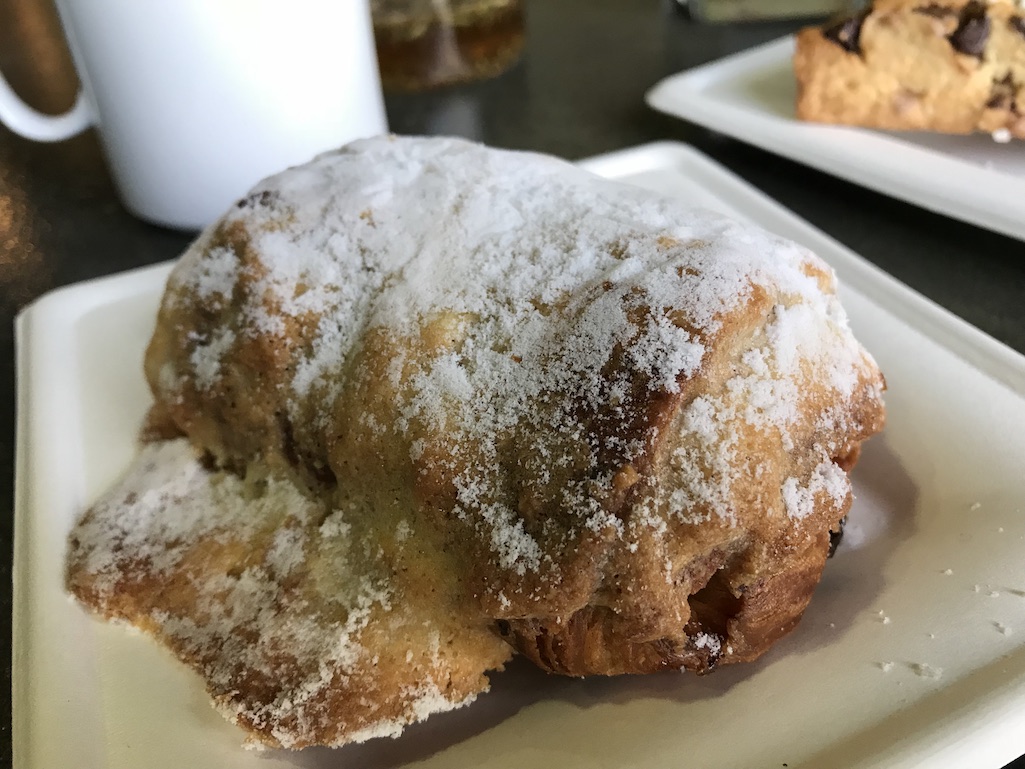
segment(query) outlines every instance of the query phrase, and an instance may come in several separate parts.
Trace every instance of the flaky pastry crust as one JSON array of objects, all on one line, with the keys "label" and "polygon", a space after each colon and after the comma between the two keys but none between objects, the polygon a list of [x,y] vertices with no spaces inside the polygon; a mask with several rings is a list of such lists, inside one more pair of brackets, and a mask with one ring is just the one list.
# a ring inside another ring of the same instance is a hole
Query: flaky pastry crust
[{"label": "flaky pastry crust", "polygon": [[752,227],[596,177],[549,157],[492,150],[458,140],[391,138],[356,143],[264,182],[191,246],[170,277],[145,365],[155,400],[148,433],[155,440],[124,483],[90,511],[72,534],[67,584],[94,611],[145,627],[203,675],[222,710],[260,741],[275,745],[342,744],[383,733],[473,698],[514,649],[548,671],[571,675],[641,673],[676,667],[705,672],[718,665],[754,659],[798,623],[851,501],[848,473],[864,440],[883,426],[882,376],[850,333],[829,268],[805,249]]}]

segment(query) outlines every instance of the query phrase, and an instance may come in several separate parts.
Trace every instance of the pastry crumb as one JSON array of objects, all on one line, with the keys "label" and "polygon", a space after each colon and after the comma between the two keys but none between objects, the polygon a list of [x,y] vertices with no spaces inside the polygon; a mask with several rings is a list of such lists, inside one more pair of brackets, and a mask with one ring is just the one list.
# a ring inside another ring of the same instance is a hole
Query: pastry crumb
[{"label": "pastry crumb", "polygon": [[910,669],[919,677],[937,680],[941,678],[943,673],[942,668],[932,666],[925,663],[915,662],[909,664]]}]

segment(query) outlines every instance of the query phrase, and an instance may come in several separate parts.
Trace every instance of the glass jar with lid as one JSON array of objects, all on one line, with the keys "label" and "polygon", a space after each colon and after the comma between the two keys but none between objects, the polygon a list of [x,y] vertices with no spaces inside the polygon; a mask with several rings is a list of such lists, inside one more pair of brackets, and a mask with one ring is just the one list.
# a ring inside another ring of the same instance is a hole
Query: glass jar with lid
[{"label": "glass jar with lid", "polygon": [[522,0],[372,0],[374,31],[382,80],[385,89],[405,91],[420,90],[495,76],[512,66],[521,55],[524,42],[524,13]]}]

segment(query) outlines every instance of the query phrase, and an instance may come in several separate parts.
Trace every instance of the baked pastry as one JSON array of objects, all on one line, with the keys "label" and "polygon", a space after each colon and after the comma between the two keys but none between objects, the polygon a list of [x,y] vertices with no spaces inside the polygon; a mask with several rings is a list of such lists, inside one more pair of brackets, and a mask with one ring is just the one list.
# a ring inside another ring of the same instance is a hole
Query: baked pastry
[{"label": "baked pastry", "polygon": [[284,479],[265,475],[257,462],[243,475],[213,471],[200,460],[187,440],[181,438],[146,444],[125,479],[90,511],[72,532],[68,585],[79,600],[108,618],[123,620],[151,634],[202,675],[218,711],[248,731],[258,743],[296,748],[314,744],[339,744],[398,734],[406,724],[468,703],[487,687],[486,670],[500,669],[512,652],[490,629],[490,623],[450,604],[451,591],[436,585],[444,577],[443,562],[423,568],[421,550],[404,528],[367,530],[358,519]]},{"label": "baked pastry", "polygon": [[198,239],[174,267],[145,362],[154,398],[146,448],[124,482],[89,511],[71,534],[67,579],[70,590],[91,610],[145,628],[203,675],[219,708],[263,743],[292,747],[360,741],[471,700],[515,649],[551,672],[573,675],[639,673],[679,667],[704,672],[722,664],[754,659],[798,623],[851,499],[848,473],[863,441],[883,426],[883,378],[848,328],[830,269],[809,251],[764,231],[590,174],[552,157],[487,149],[461,140],[392,137],[360,141],[265,181]]},{"label": "baked pastry", "polygon": [[1025,9],[1010,0],[875,0],[867,9],[820,27],[807,27],[797,35],[794,68],[798,84],[797,116],[803,120],[902,130],[922,130],[961,134],[989,132],[1002,139],[1025,138]]}]

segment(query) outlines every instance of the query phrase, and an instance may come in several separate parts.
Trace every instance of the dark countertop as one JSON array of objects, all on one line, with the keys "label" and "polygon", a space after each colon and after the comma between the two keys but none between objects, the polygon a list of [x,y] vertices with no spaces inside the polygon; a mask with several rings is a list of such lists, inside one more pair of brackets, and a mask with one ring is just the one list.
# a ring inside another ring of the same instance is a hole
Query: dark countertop
[{"label": "dark countertop", "polygon": [[[649,110],[642,101],[643,92],[662,77],[777,37],[797,27],[791,23],[763,23],[740,26],[705,26],[688,21],[668,0],[534,0],[529,3],[528,47],[523,62],[497,80],[435,93],[388,97],[389,126],[398,133],[449,133],[467,136],[495,146],[539,150],[575,159],[656,140],[679,140],[692,144],[883,269],[997,339],[1025,354],[1025,244],[915,208]],[[132,218],[119,206],[93,132],[53,146],[24,141],[0,127],[0,368],[0,596],[2,617],[11,617],[10,589],[15,429],[14,315],[28,303],[54,287],[176,257],[192,236],[157,228]],[[0,5],[0,68],[14,87],[38,109],[55,112],[70,107],[77,86],[52,8],[39,0],[13,0]],[[5,719],[0,726],[0,766],[10,766],[10,640],[3,643],[1,663],[8,679],[3,689]],[[1025,769],[1025,756],[1013,764],[1014,769]]]}]

